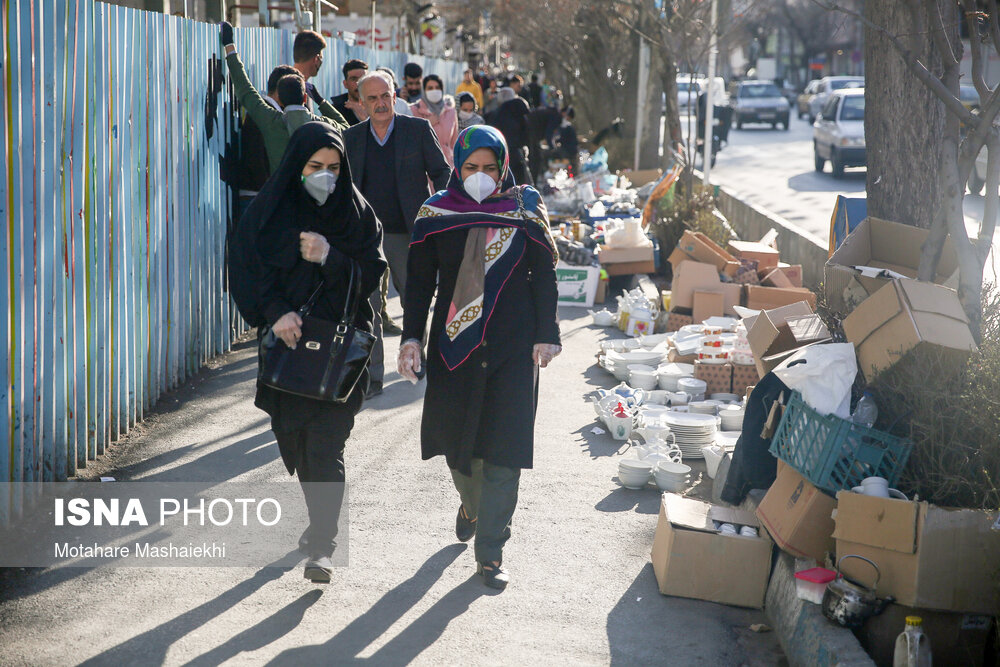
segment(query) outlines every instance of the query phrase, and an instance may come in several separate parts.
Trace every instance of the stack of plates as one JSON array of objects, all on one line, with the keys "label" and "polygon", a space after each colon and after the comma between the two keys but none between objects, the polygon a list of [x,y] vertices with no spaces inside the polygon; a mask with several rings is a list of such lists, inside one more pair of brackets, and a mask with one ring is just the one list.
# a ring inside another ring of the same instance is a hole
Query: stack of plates
[{"label": "stack of plates", "polygon": [[721,404],[718,400],[704,400],[702,401],[696,401],[688,403],[689,411],[691,413],[713,415],[718,415]]},{"label": "stack of plates", "polygon": [[705,381],[696,379],[692,377],[680,378],[677,383],[677,390],[682,391],[692,396],[700,395],[703,397],[707,388],[707,384]]},{"label": "stack of plates", "polygon": [[742,431],[744,414],[744,407],[741,405],[729,405],[720,407],[719,412],[719,416],[721,420],[721,427],[723,431]]},{"label": "stack of plates", "polygon": [[664,416],[661,421],[670,427],[675,439],[675,443],[680,449],[684,458],[704,458],[701,448],[715,444],[718,420],[717,416],[694,413],[679,413],[673,412]]},{"label": "stack of plates", "polygon": [[618,477],[624,487],[632,489],[639,489],[645,487],[648,483],[652,474],[653,467],[654,463],[637,459],[622,459],[619,464],[618,473]]},{"label": "stack of plates", "polygon": [[742,400],[738,395],[731,393],[714,393],[709,396],[713,400],[719,401],[722,403],[738,403]]}]

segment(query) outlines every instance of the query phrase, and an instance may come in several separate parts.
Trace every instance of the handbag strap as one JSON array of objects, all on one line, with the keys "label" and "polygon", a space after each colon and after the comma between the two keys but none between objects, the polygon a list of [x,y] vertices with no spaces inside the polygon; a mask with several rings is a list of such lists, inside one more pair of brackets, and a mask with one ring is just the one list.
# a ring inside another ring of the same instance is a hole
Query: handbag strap
[{"label": "handbag strap", "polygon": [[360,268],[358,262],[353,259],[348,259],[350,270],[350,274],[347,298],[346,297],[344,312],[340,324],[341,327],[353,325],[358,309],[361,296],[361,285]]},{"label": "handbag strap", "polygon": [[324,286],[325,281],[321,279],[318,285],[310,297],[305,304],[302,305],[298,311],[299,317],[304,317],[309,314]]}]

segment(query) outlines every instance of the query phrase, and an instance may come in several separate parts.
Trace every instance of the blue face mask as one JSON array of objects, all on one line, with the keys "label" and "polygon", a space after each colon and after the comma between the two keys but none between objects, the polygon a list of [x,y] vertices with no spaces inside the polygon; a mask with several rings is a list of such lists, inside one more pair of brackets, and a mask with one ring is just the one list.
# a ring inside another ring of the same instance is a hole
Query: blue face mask
[{"label": "blue face mask", "polygon": [[337,174],[325,169],[301,178],[305,189],[310,196],[316,201],[318,205],[323,205],[329,196],[335,189],[337,181]]}]

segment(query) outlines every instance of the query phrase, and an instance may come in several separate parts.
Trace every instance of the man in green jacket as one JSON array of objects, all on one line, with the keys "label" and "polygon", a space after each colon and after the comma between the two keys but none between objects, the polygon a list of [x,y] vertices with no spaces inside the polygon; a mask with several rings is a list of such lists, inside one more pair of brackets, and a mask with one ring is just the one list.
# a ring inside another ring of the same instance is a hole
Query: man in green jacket
[{"label": "man in green jacket", "polygon": [[[280,164],[290,137],[293,132],[306,122],[315,121],[325,122],[342,131],[349,126],[341,114],[312,87],[310,91],[323,116],[318,116],[308,111],[303,105],[306,100],[304,79],[302,83],[303,94],[301,101],[296,104],[284,104],[282,112],[276,109],[264,99],[251,83],[237,52],[233,38],[233,27],[227,22],[222,22],[221,27],[221,39],[226,56],[226,61],[233,80],[237,98],[242,106],[258,126],[263,137],[269,163],[272,170]],[[279,81],[279,95],[282,86]]]}]

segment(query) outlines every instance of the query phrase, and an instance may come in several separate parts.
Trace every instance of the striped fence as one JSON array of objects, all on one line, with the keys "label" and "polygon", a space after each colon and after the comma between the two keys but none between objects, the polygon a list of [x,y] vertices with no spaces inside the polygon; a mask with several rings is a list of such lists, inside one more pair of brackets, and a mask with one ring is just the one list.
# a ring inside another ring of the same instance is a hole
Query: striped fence
[{"label": "striped fence", "polygon": [[[17,0],[0,3],[0,106],[2,163],[0,167],[0,213],[5,229],[0,239],[0,301],[6,316],[0,317],[0,335],[8,340],[0,375],[7,380],[0,396],[0,482],[63,481],[129,431],[164,393],[180,385],[211,357],[227,351],[244,327],[226,293],[224,258],[227,228],[232,224],[232,189],[222,180],[238,154],[238,111],[233,104],[216,25],[86,0]],[[460,80],[462,64],[391,52],[376,53],[331,39],[316,86],[327,96],[342,92],[340,65],[355,56],[400,72],[411,59],[440,74],[451,90]],[[236,30],[236,41],[251,80],[261,89],[272,67],[291,60],[292,33],[258,27]],[[0,494],[0,525],[20,513],[26,500],[12,491]]]}]

